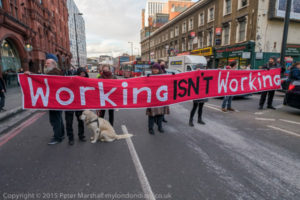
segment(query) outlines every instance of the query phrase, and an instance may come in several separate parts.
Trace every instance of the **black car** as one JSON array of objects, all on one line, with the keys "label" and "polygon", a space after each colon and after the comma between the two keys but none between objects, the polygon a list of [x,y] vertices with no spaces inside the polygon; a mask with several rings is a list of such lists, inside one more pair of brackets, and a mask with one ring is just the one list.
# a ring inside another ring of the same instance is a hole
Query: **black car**
[{"label": "black car", "polygon": [[289,85],[289,87],[286,93],[285,99],[285,103],[289,106],[300,109],[300,80],[296,80],[298,81],[292,81]]}]

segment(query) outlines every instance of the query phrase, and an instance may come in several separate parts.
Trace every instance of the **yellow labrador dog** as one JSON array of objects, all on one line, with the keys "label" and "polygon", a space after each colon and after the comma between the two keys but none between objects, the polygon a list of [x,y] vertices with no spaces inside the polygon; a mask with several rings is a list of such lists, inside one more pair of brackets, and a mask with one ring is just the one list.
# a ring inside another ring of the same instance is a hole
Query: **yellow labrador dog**
[{"label": "yellow labrador dog", "polygon": [[126,134],[118,135],[116,134],[114,129],[108,121],[102,118],[100,118],[93,112],[89,110],[85,110],[80,117],[80,119],[84,121],[88,128],[92,130],[94,135],[91,138],[91,143],[95,143],[99,140],[103,142],[111,142],[115,140],[124,139],[129,138],[133,136],[132,134]]}]

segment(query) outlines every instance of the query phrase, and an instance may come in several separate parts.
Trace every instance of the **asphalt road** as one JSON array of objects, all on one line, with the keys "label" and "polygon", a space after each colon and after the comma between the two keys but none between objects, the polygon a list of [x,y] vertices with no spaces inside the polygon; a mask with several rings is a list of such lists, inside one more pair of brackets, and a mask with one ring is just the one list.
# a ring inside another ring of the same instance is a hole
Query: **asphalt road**
[{"label": "asphalt road", "polygon": [[[97,199],[114,199],[142,199],[144,193],[150,194],[148,199],[202,200],[203,199],[242,200],[275,199],[295,200],[300,198],[300,110],[281,106],[283,96],[280,92],[275,95],[274,105],[279,109],[258,111],[258,95],[232,101],[237,112],[224,113],[220,111],[221,99],[211,99],[205,106],[203,115],[206,125],[196,125],[192,128],[188,126],[188,117],[192,104],[188,102],[171,106],[171,114],[165,118],[169,121],[164,125],[165,133],[160,135],[157,130],[154,136],[148,134],[146,110],[121,110],[115,113],[115,128],[118,134],[124,133],[121,126],[125,125],[134,136],[131,140],[122,140],[111,143],[100,143],[94,144],[76,141],[74,146],[69,146],[66,139],[60,144],[53,146],[46,145],[52,134],[47,113],[37,113],[15,129],[4,135],[0,136],[0,199],[11,199],[17,195],[31,199],[85,199]],[[90,136],[90,131],[86,129],[86,135]]]}]

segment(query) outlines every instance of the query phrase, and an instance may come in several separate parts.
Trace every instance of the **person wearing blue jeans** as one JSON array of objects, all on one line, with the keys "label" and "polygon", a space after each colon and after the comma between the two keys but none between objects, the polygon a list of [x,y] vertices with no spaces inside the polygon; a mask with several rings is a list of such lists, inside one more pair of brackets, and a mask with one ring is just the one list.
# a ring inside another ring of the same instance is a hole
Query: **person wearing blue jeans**
[{"label": "person wearing blue jeans", "polygon": [[[231,106],[232,101],[233,97],[234,96],[225,96],[222,104],[222,111],[225,112],[230,111],[234,111],[234,110]],[[227,110],[226,108],[227,106]]]}]

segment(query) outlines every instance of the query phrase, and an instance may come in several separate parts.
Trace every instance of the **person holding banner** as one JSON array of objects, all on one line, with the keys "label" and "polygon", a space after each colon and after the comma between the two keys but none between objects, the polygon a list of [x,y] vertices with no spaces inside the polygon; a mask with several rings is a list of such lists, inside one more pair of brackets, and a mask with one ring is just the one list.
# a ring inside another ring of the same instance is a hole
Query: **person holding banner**
[{"label": "person holding banner", "polygon": [[[110,66],[106,65],[105,64],[102,68],[102,72],[100,78],[101,79],[116,79],[116,78],[112,73],[110,69]],[[112,126],[113,126],[114,122],[114,110],[112,109],[110,109],[108,110],[109,114],[109,121]],[[106,117],[105,116],[105,114],[106,110],[98,110],[97,113],[98,116],[102,118]]]},{"label": "person holding banner", "polygon": [[[233,96],[225,96],[223,100],[222,106],[222,110],[223,112],[232,111],[236,111],[231,107]],[[229,69],[236,70],[237,63],[238,62],[234,61],[232,62],[231,62],[229,66],[226,67],[226,69]],[[227,110],[226,108],[227,106]]]},{"label": "person holding banner", "polygon": [[[60,143],[64,138],[64,134],[65,134],[64,130],[64,126],[62,116],[62,111],[53,110],[49,110],[49,117],[50,123],[53,129],[54,134],[52,139],[51,140],[48,144],[49,145],[54,145]],[[46,65],[45,63],[46,70],[45,68],[46,75],[54,75],[63,76],[63,72],[57,67],[57,63],[56,61],[58,60],[56,56],[52,54],[48,54],[47,56]],[[27,71],[23,74],[27,74],[27,75],[31,74],[31,72]]]},{"label": "person holding banner", "polygon": [[[81,117],[83,111],[65,111],[66,130],[68,138],[69,138],[69,145],[74,145],[74,141],[73,126],[73,118],[75,113],[75,117],[76,116],[78,124],[78,135],[79,139],[81,142],[85,142],[86,140],[84,134],[84,122],[80,119],[80,115]],[[87,72],[84,68],[80,67],[77,70],[76,74],[81,77],[89,78],[89,76]],[[72,70],[65,73],[67,74],[74,75]]]},{"label": "person holding banner", "polygon": [[[275,90],[271,90],[269,91],[265,91],[261,93],[260,101],[259,102],[259,110],[262,110],[266,100],[267,94],[268,96],[268,102],[267,108],[275,110],[277,109],[271,104],[273,104],[273,100],[275,92]],[[262,69],[268,70],[277,68],[281,68],[280,67],[276,62],[276,58],[270,56],[269,61]]]},{"label": "person holding banner", "polygon": [[[155,133],[153,128],[154,128],[155,121],[156,122],[158,126],[158,130],[160,133],[164,133],[163,127],[162,126],[162,122],[165,114],[169,114],[169,107],[167,106],[163,106],[165,107],[161,107],[147,108],[146,113],[147,116],[148,114],[148,124],[149,134],[150,134],[154,135]],[[152,65],[152,75],[157,75],[162,74],[161,66],[157,63],[156,63]]]}]

